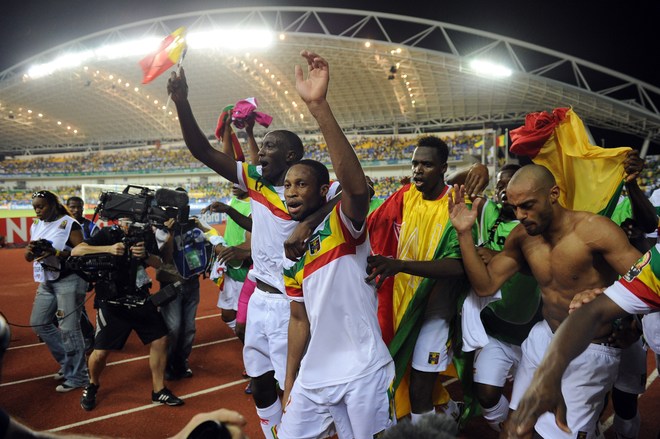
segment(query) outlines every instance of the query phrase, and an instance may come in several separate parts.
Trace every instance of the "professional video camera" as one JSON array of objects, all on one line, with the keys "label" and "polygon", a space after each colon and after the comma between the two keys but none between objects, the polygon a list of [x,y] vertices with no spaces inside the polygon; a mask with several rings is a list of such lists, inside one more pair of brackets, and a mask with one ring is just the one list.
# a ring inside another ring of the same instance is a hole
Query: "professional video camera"
[{"label": "professional video camera", "polygon": [[155,191],[146,187],[129,185],[121,192],[102,192],[94,215],[100,214],[101,218],[112,220],[123,218],[129,218],[133,223],[147,224],[162,227],[167,220],[175,218],[182,223],[188,220],[189,208],[188,204],[189,200],[186,192],[160,188]]},{"label": "professional video camera", "polygon": [[[162,228],[168,219],[173,219],[186,228],[190,223],[189,216],[188,193],[161,188],[155,191],[146,187],[129,185],[121,192],[105,192],[101,194],[93,219],[98,215],[102,218],[109,220],[125,218],[131,221],[127,229],[111,228],[108,233],[116,234],[115,242],[122,241],[127,249],[142,241],[148,249],[156,246],[153,227]],[[102,300],[131,307],[142,305],[148,297],[141,296],[134,286],[137,274],[139,262],[126,252],[124,256],[114,256],[106,254],[92,254],[68,258],[66,265],[90,282],[95,282],[97,296]],[[157,306],[172,298],[175,293],[169,290],[150,296]],[[128,281],[121,284],[132,286],[127,290],[118,291],[116,279],[128,276]],[[128,258],[129,267],[128,272],[119,273],[117,269],[122,263],[123,258]]]}]

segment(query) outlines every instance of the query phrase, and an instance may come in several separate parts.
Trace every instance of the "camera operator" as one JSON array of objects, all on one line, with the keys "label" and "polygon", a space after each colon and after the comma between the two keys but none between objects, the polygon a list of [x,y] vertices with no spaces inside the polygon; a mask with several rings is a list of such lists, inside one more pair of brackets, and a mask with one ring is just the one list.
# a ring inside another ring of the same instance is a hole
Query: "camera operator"
[{"label": "camera operator", "polygon": [[117,256],[117,265],[110,274],[109,278],[102,278],[96,282],[96,292],[98,305],[96,325],[97,331],[93,351],[89,359],[90,384],[86,387],[81,398],[81,407],[86,410],[92,410],[96,405],[96,395],[100,385],[100,376],[106,364],[109,351],[122,349],[131,331],[135,331],[145,345],[150,344],[150,357],[149,361],[152,377],[152,402],[174,406],[184,405],[184,401],[174,395],[164,384],[164,373],[167,356],[167,327],[162,316],[152,302],[148,300],[150,281],[144,268],[148,265],[157,268],[162,264],[154,238],[148,239],[151,228],[135,242],[129,239],[132,235],[132,228],[140,227],[129,218],[119,218],[119,225],[101,229],[98,233],[75,247],[72,252],[72,256],[80,256],[103,253]]},{"label": "camera operator", "polygon": [[[34,281],[39,282],[30,319],[30,323],[36,333],[45,343],[60,367],[55,379],[64,378],[64,382],[56,387],[57,392],[66,392],[88,385],[88,373],[85,358],[85,347],[80,325],[81,314],[85,297],[86,283],[81,277],[66,268],[63,262],[69,255],[72,248],[82,242],[83,238],[80,226],[53,192],[43,190],[35,192],[32,196],[32,204],[37,218],[31,227],[30,232],[31,241],[26,248],[25,259],[33,264]],[[52,322],[56,316],[59,328]]]}]

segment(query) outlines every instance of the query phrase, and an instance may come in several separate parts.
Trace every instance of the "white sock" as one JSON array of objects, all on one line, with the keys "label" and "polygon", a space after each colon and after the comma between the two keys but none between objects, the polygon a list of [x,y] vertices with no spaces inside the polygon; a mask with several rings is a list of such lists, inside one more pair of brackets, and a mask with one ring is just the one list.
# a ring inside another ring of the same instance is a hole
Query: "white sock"
[{"label": "white sock", "polygon": [[225,323],[233,332],[235,332],[236,324],[236,319],[234,319]]},{"label": "white sock", "polygon": [[266,439],[277,439],[276,433],[282,417],[282,405],[279,397],[272,405],[266,408],[256,408],[260,421],[261,428]]},{"label": "white sock", "polygon": [[507,398],[502,395],[500,399],[496,405],[490,408],[486,408],[482,407],[483,417],[488,423],[490,427],[496,431],[501,431],[500,424],[505,421],[508,415],[509,409],[509,402]]},{"label": "white sock", "polygon": [[420,421],[423,416],[428,414],[431,413],[435,413],[435,410],[431,410],[431,411],[419,414],[410,412],[411,419],[410,417],[412,423],[415,424]]},{"label": "white sock", "polygon": [[615,414],[613,424],[617,439],[628,439],[632,438],[635,439],[638,437],[641,423],[641,419],[638,411],[633,419],[626,420],[622,418]]}]

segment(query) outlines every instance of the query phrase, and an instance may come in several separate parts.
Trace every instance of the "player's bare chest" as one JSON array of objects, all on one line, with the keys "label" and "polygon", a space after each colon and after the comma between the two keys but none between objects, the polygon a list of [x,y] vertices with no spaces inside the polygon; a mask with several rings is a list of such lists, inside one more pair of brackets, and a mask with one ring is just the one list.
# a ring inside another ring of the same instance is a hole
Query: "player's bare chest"
[{"label": "player's bare chest", "polygon": [[594,263],[592,253],[581,241],[567,237],[553,245],[540,239],[526,245],[523,252],[530,268],[541,286],[558,285],[572,289],[577,287],[592,277],[594,273]]}]

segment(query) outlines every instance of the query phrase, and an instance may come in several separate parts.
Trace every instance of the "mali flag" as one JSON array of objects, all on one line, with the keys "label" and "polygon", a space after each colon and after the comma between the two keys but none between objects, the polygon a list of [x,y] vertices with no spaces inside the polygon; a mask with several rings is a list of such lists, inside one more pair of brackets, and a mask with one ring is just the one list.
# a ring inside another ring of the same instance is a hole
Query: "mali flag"
[{"label": "mali flag", "polygon": [[138,62],[143,72],[142,84],[148,84],[171,67],[178,63],[182,59],[187,47],[185,39],[185,27],[180,27],[163,40],[156,52],[147,56]]},{"label": "mali flag", "polygon": [[[447,185],[444,191],[436,200],[423,200],[421,193],[408,183],[391,196],[368,217],[367,223],[372,252],[383,256],[406,260],[432,260],[461,257],[456,233],[449,220],[447,202],[450,189]],[[396,392],[394,399],[397,418],[404,416],[410,412],[408,392],[408,377],[409,365],[422,324],[427,302],[430,294],[435,289],[442,289],[441,294],[447,293],[448,303],[450,294],[465,295],[468,285],[464,279],[442,279],[441,281],[399,273],[395,276],[388,277],[378,291],[378,317],[383,337],[395,362],[396,374],[394,386]],[[439,405],[447,402],[450,397],[438,379],[434,391],[434,404]],[[461,347],[454,347],[455,360],[460,360]],[[466,369],[463,364],[454,364],[460,375]],[[450,336],[448,345],[458,338]]]},{"label": "mali flag", "polygon": [[625,174],[623,163],[631,147],[611,148],[607,149],[591,145],[582,121],[570,108],[557,108],[550,114],[546,112],[531,113],[526,116],[525,125],[510,131],[512,141],[510,152],[531,157],[534,163],[548,168],[553,174],[560,189],[559,203],[567,209],[588,211],[610,217],[614,210],[623,186]]}]

